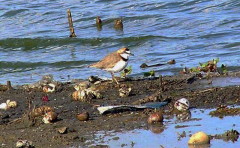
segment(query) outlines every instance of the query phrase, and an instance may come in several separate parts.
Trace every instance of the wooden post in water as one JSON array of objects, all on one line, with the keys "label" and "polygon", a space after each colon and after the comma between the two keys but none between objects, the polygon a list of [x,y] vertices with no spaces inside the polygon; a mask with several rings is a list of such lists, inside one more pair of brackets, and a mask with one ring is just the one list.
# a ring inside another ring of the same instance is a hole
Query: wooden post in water
[{"label": "wooden post in water", "polygon": [[7,81],[7,89],[10,90],[12,89],[11,82],[12,81]]},{"label": "wooden post in water", "polygon": [[73,23],[70,9],[67,10],[68,18],[69,26],[70,32],[70,36],[68,37],[77,37],[74,31]]}]

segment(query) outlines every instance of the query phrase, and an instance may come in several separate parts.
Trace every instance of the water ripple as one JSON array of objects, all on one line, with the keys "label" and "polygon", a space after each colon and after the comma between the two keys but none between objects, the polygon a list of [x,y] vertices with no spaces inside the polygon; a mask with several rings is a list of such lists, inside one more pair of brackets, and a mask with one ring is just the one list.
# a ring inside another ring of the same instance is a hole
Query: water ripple
[{"label": "water ripple", "polygon": [[[176,69],[180,69],[184,66],[191,67],[198,65],[199,61],[203,62],[218,57],[220,58],[220,62],[229,66],[240,67],[239,61],[240,49],[240,19],[239,12],[240,0],[183,0],[179,1],[175,0],[140,0],[130,1],[122,0],[110,1],[104,0],[82,1],[68,0],[54,1],[50,0],[36,1],[16,1],[2,0],[0,7],[0,71],[1,75],[0,82],[9,77],[14,80],[23,83],[25,78],[32,73],[39,73],[46,71],[57,76],[67,73],[75,77],[80,75],[84,78],[88,77],[88,74],[106,76],[110,76],[98,70],[83,67],[90,62],[99,60],[110,52],[112,52],[122,47],[127,46],[131,49],[136,56],[131,57],[129,64],[133,66],[133,75],[144,72],[138,67],[144,62],[150,62],[159,63],[167,61],[173,58],[178,62],[174,65],[161,67],[154,70],[166,73],[176,72]],[[70,7],[72,14],[77,38],[68,38],[69,32],[67,16],[66,10]],[[124,26],[123,31],[114,30],[114,20],[122,17]],[[100,16],[103,21],[102,29],[98,30],[95,24],[95,20],[96,16]]]}]

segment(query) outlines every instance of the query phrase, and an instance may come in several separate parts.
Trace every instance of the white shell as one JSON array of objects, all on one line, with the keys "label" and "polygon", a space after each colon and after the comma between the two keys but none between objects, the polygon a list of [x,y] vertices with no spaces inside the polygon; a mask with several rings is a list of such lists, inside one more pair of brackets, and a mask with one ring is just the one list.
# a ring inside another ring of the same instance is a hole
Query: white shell
[{"label": "white shell", "polygon": [[7,110],[8,108],[7,103],[1,103],[0,105],[0,109]]},{"label": "white shell", "polygon": [[186,98],[182,98],[178,100],[174,103],[174,107],[178,110],[181,111],[185,111],[189,109],[190,104],[188,100]]},{"label": "white shell", "polygon": [[48,92],[54,92],[56,87],[56,85],[52,83],[48,84],[50,87],[52,87],[52,89],[50,88],[48,88]]},{"label": "white shell", "polygon": [[25,147],[33,147],[32,142],[33,141],[23,140],[18,140],[16,144],[16,147],[20,148]]}]

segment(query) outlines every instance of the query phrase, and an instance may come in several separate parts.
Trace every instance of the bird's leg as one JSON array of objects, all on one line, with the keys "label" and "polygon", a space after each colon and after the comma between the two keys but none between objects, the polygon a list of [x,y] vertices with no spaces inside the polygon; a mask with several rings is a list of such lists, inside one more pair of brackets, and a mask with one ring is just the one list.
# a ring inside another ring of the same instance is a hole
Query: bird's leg
[{"label": "bird's leg", "polygon": [[119,83],[115,77],[113,73],[114,72],[111,72],[112,78],[112,80],[116,82],[118,85]]}]

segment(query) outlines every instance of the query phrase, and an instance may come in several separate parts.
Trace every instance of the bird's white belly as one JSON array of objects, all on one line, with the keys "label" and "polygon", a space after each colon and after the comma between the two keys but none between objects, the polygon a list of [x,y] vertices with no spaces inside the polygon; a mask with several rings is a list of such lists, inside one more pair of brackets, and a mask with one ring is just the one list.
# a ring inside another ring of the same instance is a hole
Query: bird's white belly
[{"label": "bird's white belly", "polygon": [[128,62],[122,60],[118,62],[117,62],[115,66],[112,68],[106,69],[107,71],[112,72],[120,72],[121,71],[127,66]]}]

